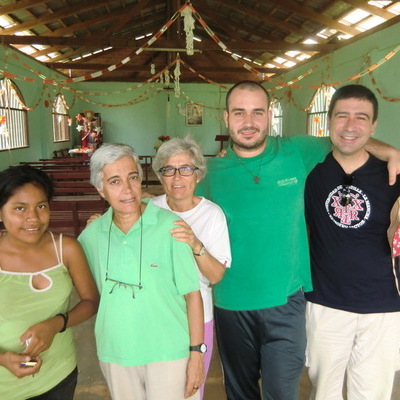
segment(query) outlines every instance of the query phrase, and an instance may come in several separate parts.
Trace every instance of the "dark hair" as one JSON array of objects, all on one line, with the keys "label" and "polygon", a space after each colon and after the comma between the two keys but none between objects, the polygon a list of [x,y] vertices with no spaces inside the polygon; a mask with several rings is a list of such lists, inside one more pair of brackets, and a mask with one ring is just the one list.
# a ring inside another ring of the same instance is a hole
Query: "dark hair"
[{"label": "dark hair", "polygon": [[343,99],[347,99],[354,98],[368,101],[372,104],[373,108],[373,122],[377,121],[378,113],[378,102],[376,97],[374,93],[368,88],[362,85],[355,84],[351,84],[342,87],[335,91],[331,99],[328,111],[328,117],[331,118],[333,110],[337,101]]},{"label": "dark hair", "polygon": [[0,208],[2,208],[18,189],[26,184],[30,183],[40,187],[44,190],[48,201],[50,201],[53,195],[53,185],[50,177],[45,172],[27,165],[21,165],[19,166],[12,166],[0,172]]},{"label": "dark hair", "polygon": [[259,83],[255,81],[248,80],[244,80],[235,84],[235,85],[231,87],[227,93],[226,98],[226,110],[230,109],[229,108],[229,99],[233,91],[238,88],[240,89],[244,89],[252,91],[258,90],[262,90],[265,93],[267,100],[268,105],[270,101],[270,96],[267,90]]}]

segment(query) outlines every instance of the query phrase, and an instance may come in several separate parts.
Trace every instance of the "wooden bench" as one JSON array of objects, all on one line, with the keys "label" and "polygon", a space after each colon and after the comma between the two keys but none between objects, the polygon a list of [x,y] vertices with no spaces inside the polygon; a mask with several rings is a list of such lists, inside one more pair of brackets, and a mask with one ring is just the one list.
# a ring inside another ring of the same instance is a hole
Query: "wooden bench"
[{"label": "wooden bench", "polygon": [[71,195],[98,194],[97,189],[88,181],[82,181],[74,180],[70,181],[58,180],[54,182],[54,195],[58,196],[59,195],[67,195],[65,194]]},{"label": "wooden bench", "polygon": [[32,162],[22,162],[19,164],[24,165],[29,165],[33,167],[41,169],[50,168],[67,168],[76,169],[84,167],[89,168],[89,163],[87,162],[82,161],[74,162],[67,160],[63,160],[65,159],[59,161],[55,160],[44,160]]},{"label": "wooden bench", "polygon": [[65,149],[54,150],[53,153],[54,157],[57,158],[63,158],[69,156],[69,149],[67,148],[63,148]]},{"label": "wooden bench", "polygon": [[85,227],[88,219],[94,214],[97,213],[103,214],[108,208],[108,204],[105,200],[101,199],[99,200],[76,200],[72,201],[54,200],[50,202],[50,219],[49,230],[54,232],[68,234],[72,236],[77,237]]},{"label": "wooden bench", "polygon": [[57,171],[51,170],[53,171],[46,171],[46,172],[53,180],[54,181],[63,181],[80,180],[84,180],[89,181],[90,177],[90,172],[89,170],[81,171],[76,171],[72,170],[67,172],[60,170],[61,171]]}]

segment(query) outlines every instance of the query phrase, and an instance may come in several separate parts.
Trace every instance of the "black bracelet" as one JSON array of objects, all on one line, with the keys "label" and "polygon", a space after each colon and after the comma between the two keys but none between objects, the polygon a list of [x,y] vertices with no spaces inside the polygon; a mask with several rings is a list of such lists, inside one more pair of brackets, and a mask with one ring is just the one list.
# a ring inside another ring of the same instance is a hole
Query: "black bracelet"
[{"label": "black bracelet", "polygon": [[64,332],[67,328],[68,321],[69,317],[68,313],[62,314],[64,313],[60,313],[58,314],[57,315],[57,316],[61,316],[63,318],[64,322],[64,324],[62,328],[59,332],[60,333]]}]

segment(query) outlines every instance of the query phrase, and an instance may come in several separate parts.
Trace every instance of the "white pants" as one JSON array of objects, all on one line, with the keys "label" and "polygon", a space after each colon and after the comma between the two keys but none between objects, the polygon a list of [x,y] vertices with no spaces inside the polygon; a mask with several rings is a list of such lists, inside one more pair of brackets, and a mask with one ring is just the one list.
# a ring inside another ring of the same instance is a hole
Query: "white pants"
[{"label": "white pants", "polygon": [[338,400],[343,399],[342,395],[345,373],[347,377],[347,400],[390,400],[395,372],[399,360],[400,336],[400,312],[390,313],[358,314],[330,308],[308,302],[306,316],[307,342],[307,364],[309,368],[309,376],[314,388],[310,399],[323,400]]},{"label": "white pants", "polygon": [[[100,366],[107,382],[110,393],[113,400],[184,400],[184,396],[186,377],[186,369],[188,358],[169,361],[164,361],[152,363],[140,366],[127,367],[112,363],[107,363],[100,361]],[[185,400],[198,400],[201,398],[198,390],[195,395]]]}]

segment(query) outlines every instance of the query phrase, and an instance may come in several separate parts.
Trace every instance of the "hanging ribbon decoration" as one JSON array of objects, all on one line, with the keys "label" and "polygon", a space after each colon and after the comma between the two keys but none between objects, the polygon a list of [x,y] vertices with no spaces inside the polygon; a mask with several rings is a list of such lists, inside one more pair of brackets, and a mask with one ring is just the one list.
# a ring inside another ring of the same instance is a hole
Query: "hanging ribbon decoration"
[{"label": "hanging ribbon decoration", "polygon": [[[146,48],[153,44],[173,23],[179,16],[186,13],[185,9],[190,9],[195,18],[196,18],[208,34],[221,48],[225,52],[229,54],[247,70],[255,74],[260,80],[265,80],[265,74],[258,71],[242,60],[236,55],[229,51],[226,45],[219,39],[189,2],[188,2],[180,8],[147,43],[133,53],[138,55]],[[66,86],[65,83],[74,83],[92,79],[101,76],[118,68],[131,60],[130,56],[122,60],[117,64],[112,65],[105,69],[91,74],[75,78],[71,78],[58,82],[53,79],[48,78],[25,63],[21,62],[19,58],[15,53],[11,55],[20,62],[23,66],[42,79],[44,84],[51,84],[70,91],[74,93],[81,93],[94,96],[99,95],[103,96],[110,93],[105,92],[97,93],[80,91]],[[358,79],[364,75],[369,74],[394,56],[400,49],[400,45],[390,52],[377,63],[371,66],[357,74],[348,78],[349,81]],[[310,75],[320,66],[317,64],[302,74],[288,82],[283,82],[279,81],[277,86],[268,90],[275,91],[286,87],[297,88],[302,87],[294,84]],[[0,70],[0,74],[6,77],[14,79],[20,79],[30,82],[37,82],[37,79],[25,77],[20,77],[5,70]],[[218,84],[213,81],[209,80],[186,64],[180,60],[180,62],[202,79],[209,83]],[[134,87],[112,92],[112,94],[121,93],[139,88],[145,83],[143,83]],[[163,69],[166,85],[170,83],[168,70]],[[325,83],[326,86],[334,86],[342,84],[344,82],[336,82],[332,83]],[[383,96],[386,101],[398,101],[392,98]],[[159,74],[155,76],[162,82],[163,76]],[[152,76],[146,83],[153,81],[156,77]],[[6,56],[8,59],[8,52]]]},{"label": "hanging ribbon decoration", "polygon": [[176,65],[174,71],[174,87],[175,97],[178,98],[180,97],[180,76],[181,74],[180,69],[180,65],[179,52],[177,55],[177,60]]},{"label": "hanging ribbon decoration", "polygon": [[186,51],[187,55],[193,55],[194,53],[194,47],[193,43],[194,39],[194,34],[195,20],[192,15],[192,11],[190,7],[186,7],[181,10],[181,15],[184,19],[184,30],[186,34]]}]

